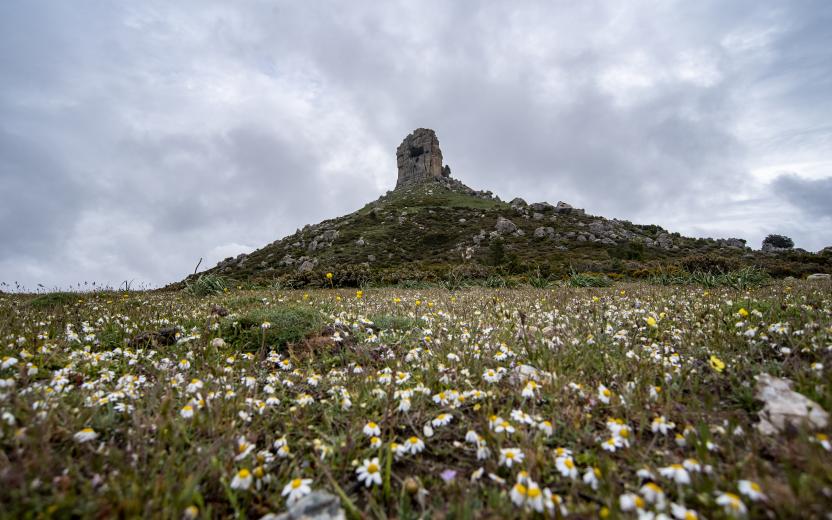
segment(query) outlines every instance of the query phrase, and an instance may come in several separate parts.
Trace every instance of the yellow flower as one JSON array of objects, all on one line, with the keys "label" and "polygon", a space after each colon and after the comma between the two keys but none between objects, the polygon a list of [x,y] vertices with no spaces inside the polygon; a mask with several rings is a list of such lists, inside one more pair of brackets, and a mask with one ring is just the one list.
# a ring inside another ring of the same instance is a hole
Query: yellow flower
[{"label": "yellow flower", "polygon": [[737,313],[739,316],[743,318],[748,317],[749,313],[745,308],[740,308]]},{"label": "yellow flower", "polygon": [[711,367],[718,372],[722,372],[725,368],[725,363],[718,358],[714,355],[711,355],[709,361]]},{"label": "yellow flower", "polygon": [[648,316],[645,320],[648,326],[652,328],[656,328],[657,326],[657,322],[655,318],[651,316]]},{"label": "yellow flower", "polygon": [[326,278],[330,280],[333,278],[333,273],[329,272],[326,273]]},{"label": "yellow flower", "polygon": [[357,299],[361,299],[363,296],[363,292],[362,290],[358,290],[355,295]]}]

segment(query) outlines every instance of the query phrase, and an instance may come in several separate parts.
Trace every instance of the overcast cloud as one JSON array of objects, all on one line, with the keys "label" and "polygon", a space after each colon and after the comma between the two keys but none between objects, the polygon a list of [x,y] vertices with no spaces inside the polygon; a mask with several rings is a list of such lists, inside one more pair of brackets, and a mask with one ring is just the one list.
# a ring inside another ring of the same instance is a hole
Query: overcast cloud
[{"label": "overcast cloud", "polygon": [[355,210],[396,185],[395,147],[416,127],[434,128],[454,176],[475,188],[492,190],[504,199],[567,201],[594,214],[656,224],[692,236],[743,237],[756,248],[767,233],[787,233],[799,247],[814,251],[832,243],[832,1],[475,2],[471,1],[372,2],[154,1],[129,2],[5,0],[0,11],[0,281],[61,287],[85,281],[117,285],[124,280],[160,285],[183,278],[203,256],[203,267],[272,242],[303,226]]}]

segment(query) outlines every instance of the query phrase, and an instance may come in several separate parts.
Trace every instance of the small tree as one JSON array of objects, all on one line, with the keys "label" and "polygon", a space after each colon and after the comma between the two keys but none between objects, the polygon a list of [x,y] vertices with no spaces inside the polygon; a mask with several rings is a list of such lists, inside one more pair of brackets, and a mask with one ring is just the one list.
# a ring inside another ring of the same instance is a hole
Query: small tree
[{"label": "small tree", "polygon": [[763,246],[769,245],[769,246],[782,249],[790,249],[794,247],[794,243],[792,239],[788,237],[781,235],[773,234],[769,234],[763,241]]},{"label": "small tree", "polygon": [[497,266],[501,265],[505,260],[505,249],[503,241],[501,238],[495,238],[490,241],[489,246],[489,258],[493,266]]}]

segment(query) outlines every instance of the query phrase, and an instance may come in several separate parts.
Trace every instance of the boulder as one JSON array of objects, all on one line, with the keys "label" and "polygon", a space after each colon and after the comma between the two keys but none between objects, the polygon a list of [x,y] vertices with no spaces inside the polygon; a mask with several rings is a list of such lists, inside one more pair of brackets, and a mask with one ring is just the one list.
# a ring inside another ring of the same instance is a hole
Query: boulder
[{"label": "boulder", "polygon": [[534,238],[555,238],[555,232],[552,227],[537,227],[534,232]]},{"label": "boulder", "polygon": [[501,235],[513,233],[517,230],[517,226],[511,221],[502,217],[499,217],[495,226],[495,230]]},{"label": "boulder", "polygon": [[825,273],[814,273],[807,276],[807,280],[819,281],[822,280],[830,280],[831,277],[832,279],[832,275]]},{"label": "boulder", "polygon": [[664,232],[658,234],[655,241],[658,246],[663,249],[670,249],[673,245],[672,239],[668,233]]},{"label": "boulder", "polygon": [[513,207],[523,207],[527,206],[527,204],[525,200],[519,197],[515,197],[517,198],[512,199],[509,204]]},{"label": "boulder", "polygon": [[532,204],[528,207],[533,211],[540,212],[546,212],[551,211],[555,209],[555,207],[547,202],[537,202]]},{"label": "boulder", "polygon": [[757,377],[757,382],[755,398],[764,402],[764,408],[759,412],[760,422],[757,427],[761,433],[769,435],[781,433],[790,427],[806,426],[812,429],[825,429],[829,422],[829,415],[819,404],[796,392],[791,389],[792,381],[775,377],[768,374],[763,374]]},{"label": "boulder", "polygon": [[304,256],[297,259],[296,263],[299,267],[298,268],[298,272],[307,272],[313,270],[316,265],[317,265],[318,261],[316,258],[306,257],[308,256]]}]

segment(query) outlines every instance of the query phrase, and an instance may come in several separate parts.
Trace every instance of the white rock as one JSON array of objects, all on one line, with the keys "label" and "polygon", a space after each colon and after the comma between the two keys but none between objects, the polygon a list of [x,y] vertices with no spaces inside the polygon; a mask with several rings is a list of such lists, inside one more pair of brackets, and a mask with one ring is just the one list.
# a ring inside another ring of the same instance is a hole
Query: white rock
[{"label": "white rock", "polygon": [[324,491],[315,490],[290,506],[287,512],[276,516],[272,514],[261,517],[261,520],[298,520],[302,519],[311,520],[342,520],[346,519],[344,510],[341,507],[340,499],[336,496]]},{"label": "white rock", "polygon": [[797,426],[805,425],[813,429],[821,429],[826,427],[829,422],[829,414],[817,403],[798,393],[791,390],[791,381],[763,374],[757,377],[756,398],[765,403],[763,410],[759,412],[760,422],[757,427],[761,433],[769,435],[781,432],[790,424]]}]

